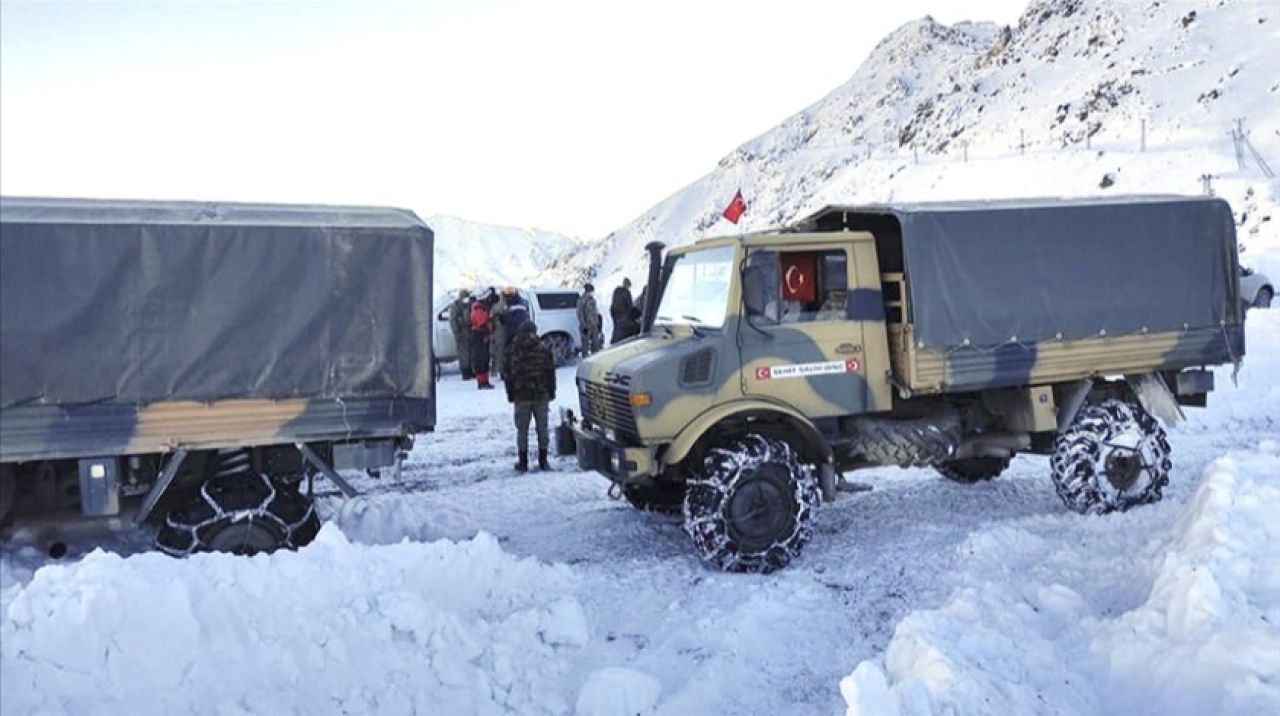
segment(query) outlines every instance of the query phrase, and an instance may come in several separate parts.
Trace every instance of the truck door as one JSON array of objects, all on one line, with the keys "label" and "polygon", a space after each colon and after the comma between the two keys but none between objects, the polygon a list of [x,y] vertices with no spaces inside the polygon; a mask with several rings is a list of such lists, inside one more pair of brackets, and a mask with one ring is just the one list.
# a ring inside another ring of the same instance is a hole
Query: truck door
[{"label": "truck door", "polygon": [[812,419],[856,414],[869,411],[874,400],[868,385],[864,323],[873,318],[883,324],[883,305],[876,317],[866,315],[865,294],[858,291],[855,243],[833,242],[828,234],[821,243],[805,244],[790,242],[784,246],[747,249],[744,272],[756,272],[755,285],[762,288],[765,297],[754,302],[759,310],[742,317],[739,327],[743,392],[750,396],[767,398],[790,405]]}]

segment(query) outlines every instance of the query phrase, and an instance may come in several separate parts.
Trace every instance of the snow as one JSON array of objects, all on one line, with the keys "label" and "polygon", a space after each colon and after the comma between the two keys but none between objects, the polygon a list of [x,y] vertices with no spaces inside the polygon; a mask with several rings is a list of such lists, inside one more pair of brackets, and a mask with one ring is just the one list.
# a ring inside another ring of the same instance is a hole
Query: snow
[{"label": "snow", "polygon": [[518,285],[523,286],[546,286],[567,285],[575,275],[565,267],[569,257],[581,249],[581,240],[555,232],[478,223],[446,215],[432,215],[425,220],[435,233],[433,277],[435,288],[441,293],[461,287]]},{"label": "snow", "polygon": [[575,712],[581,716],[631,716],[650,712],[658,702],[662,689],[661,682],[649,675],[632,669],[617,667],[606,667],[590,673],[577,701]]},{"label": "snow", "polygon": [[154,553],[124,558],[97,550],[72,566],[42,568],[24,588],[6,595],[2,632],[6,713],[187,712],[270,713],[301,712],[564,713],[574,697],[559,687],[557,677],[567,670],[570,656],[590,640],[583,609],[571,595],[576,581],[568,568],[506,555],[493,537],[484,533],[464,542],[406,543],[371,548],[352,544],[331,524],[307,550],[248,559],[202,556],[176,561]]},{"label": "snow", "polygon": [[[1093,553],[1055,547],[1034,530],[1007,527],[974,534],[962,549],[968,562],[957,591],[941,607],[912,612],[899,622],[882,661],[865,660],[840,684],[850,716],[885,716],[957,713],[1037,713],[1052,706],[1070,713],[1269,714],[1280,713],[1280,484],[1280,443],[1268,438],[1253,448],[1233,451],[1209,465],[1199,489],[1170,528],[1129,555],[1102,548]],[[999,562],[1003,579],[994,579],[989,564]]]}]

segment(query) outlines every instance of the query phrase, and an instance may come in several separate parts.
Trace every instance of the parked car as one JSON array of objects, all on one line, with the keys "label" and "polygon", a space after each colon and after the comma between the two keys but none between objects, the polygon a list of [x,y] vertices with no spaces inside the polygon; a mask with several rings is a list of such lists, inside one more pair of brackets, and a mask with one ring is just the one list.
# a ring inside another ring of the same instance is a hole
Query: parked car
[{"label": "parked car", "polygon": [[[520,288],[518,292],[529,306],[531,319],[537,324],[542,341],[552,350],[557,366],[568,365],[579,352],[580,333],[576,309],[579,294],[576,290],[559,288],[531,289]],[[437,299],[436,305],[442,308],[435,315],[433,333],[436,361],[441,364],[457,360],[457,347],[449,325],[448,316],[449,307],[456,298],[457,290],[452,290]],[[471,289],[473,295],[477,295],[484,289]]]},{"label": "parked car", "polygon": [[1269,308],[1275,293],[1274,285],[1268,277],[1251,269],[1241,266],[1240,271],[1240,291],[1241,299],[1246,308]]}]

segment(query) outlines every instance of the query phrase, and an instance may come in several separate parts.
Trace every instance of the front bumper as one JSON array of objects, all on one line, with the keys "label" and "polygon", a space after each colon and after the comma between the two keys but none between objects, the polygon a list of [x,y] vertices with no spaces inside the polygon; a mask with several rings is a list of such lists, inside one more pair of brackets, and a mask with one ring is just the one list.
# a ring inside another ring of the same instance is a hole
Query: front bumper
[{"label": "front bumper", "polygon": [[646,481],[657,475],[656,447],[630,447],[620,445],[593,431],[587,431],[576,425],[573,428],[576,445],[576,456],[580,469],[597,471],[612,481],[621,484],[628,484]]}]

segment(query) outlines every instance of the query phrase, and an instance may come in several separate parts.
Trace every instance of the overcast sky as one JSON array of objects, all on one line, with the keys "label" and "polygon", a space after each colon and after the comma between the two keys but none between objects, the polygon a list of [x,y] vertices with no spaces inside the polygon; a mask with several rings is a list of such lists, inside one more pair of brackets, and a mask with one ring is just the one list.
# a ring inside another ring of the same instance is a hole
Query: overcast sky
[{"label": "overcast sky", "polygon": [[8,194],[406,205],[421,214],[448,213],[478,221],[553,229],[589,238],[602,236],[713,168],[719,158],[847,81],[880,38],[902,24],[928,14],[946,24],[970,19],[1014,24],[1027,0],[902,0],[871,2],[712,0],[560,1],[473,0],[396,3],[0,2],[0,191]]}]

